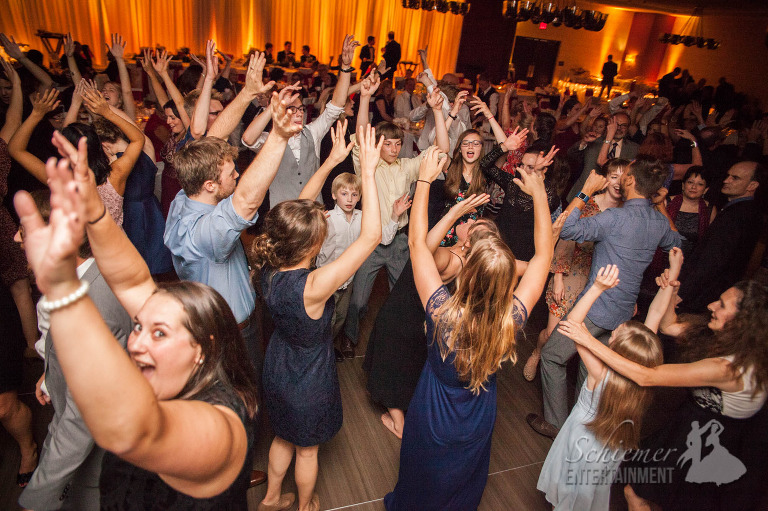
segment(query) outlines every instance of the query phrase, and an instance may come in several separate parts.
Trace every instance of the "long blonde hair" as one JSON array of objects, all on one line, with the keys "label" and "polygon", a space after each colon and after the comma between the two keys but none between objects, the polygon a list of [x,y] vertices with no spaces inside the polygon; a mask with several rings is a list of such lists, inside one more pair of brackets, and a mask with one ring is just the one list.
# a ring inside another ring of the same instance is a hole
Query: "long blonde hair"
[{"label": "long blonde hair", "polygon": [[[613,450],[624,449],[634,449],[638,447],[643,418],[646,410],[651,403],[653,395],[652,389],[640,386],[616,372],[612,372],[606,382],[599,401],[594,419],[586,425],[595,435],[597,439]],[[619,327],[610,346],[614,351],[627,359],[647,367],[654,367],[663,364],[663,356],[661,344],[657,335],[643,324],[635,321],[628,321]]]},{"label": "long blonde hair", "polygon": [[466,388],[476,394],[485,389],[485,384],[505,360],[516,360],[516,334],[520,326],[515,322],[513,312],[513,291],[516,285],[515,258],[511,251],[497,235],[489,233],[472,243],[471,251],[457,280],[457,290],[436,312],[436,327],[433,341],[444,337],[439,346],[444,361],[451,353],[455,357],[453,362],[460,380],[468,382]]}]

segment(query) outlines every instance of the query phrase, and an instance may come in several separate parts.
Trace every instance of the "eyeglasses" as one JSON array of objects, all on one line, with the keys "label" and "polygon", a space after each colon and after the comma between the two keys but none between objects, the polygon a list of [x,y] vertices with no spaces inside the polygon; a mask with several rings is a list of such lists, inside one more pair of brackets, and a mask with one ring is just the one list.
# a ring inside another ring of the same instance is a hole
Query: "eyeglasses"
[{"label": "eyeglasses", "polygon": [[484,143],[481,141],[473,141],[465,140],[461,142],[461,146],[464,147],[468,147],[472,146],[475,147],[479,147]]},{"label": "eyeglasses", "polygon": [[302,106],[295,107],[297,106],[290,106],[286,107],[286,111],[289,115],[293,115],[298,112],[302,113],[302,114],[306,112],[306,107],[302,105]]},{"label": "eyeglasses", "polygon": [[617,124],[617,127],[620,128],[628,128],[629,126],[629,124],[627,123],[620,123],[622,124]]}]

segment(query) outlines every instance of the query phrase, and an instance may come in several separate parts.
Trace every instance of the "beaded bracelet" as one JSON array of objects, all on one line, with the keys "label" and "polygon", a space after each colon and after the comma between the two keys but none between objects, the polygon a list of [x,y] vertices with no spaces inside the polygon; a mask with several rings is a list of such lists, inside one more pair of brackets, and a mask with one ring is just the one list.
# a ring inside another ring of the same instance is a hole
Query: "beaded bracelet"
[{"label": "beaded bracelet", "polygon": [[81,281],[80,287],[72,293],[59,299],[52,301],[48,301],[45,297],[39,301],[39,305],[42,311],[47,312],[52,312],[65,307],[80,300],[81,299],[86,296],[89,288],[89,283],[86,281]]}]

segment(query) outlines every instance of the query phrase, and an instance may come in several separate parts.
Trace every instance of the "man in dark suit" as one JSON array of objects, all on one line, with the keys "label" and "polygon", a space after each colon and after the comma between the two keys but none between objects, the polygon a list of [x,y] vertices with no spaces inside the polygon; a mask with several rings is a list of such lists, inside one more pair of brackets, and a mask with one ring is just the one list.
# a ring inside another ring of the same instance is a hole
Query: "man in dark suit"
[{"label": "man in dark suit", "polygon": [[627,134],[630,120],[628,115],[623,112],[618,112],[613,116],[606,129],[605,137],[595,138],[595,136],[588,133],[568,150],[568,158],[573,159],[583,158],[583,172],[568,194],[567,199],[570,202],[582,188],[591,170],[603,165],[610,159],[617,158],[632,160],[637,156],[639,145],[628,138]]},{"label": "man in dark suit", "polygon": [[368,36],[367,41],[367,45],[361,48],[359,57],[361,61],[360,66],[361,76],[368,70],[370,66],[375,65],[376,56],[375,41],[375,36]]},{"label": "man in dark suit", "polygon": [[[102,459],[104,451],[96,445],[68,389],[49,331],[45,333],[45,372],[38,383],[36,394],[42,404],[49,402],[54,406],[54,416],[49,426],[48,434],[43,445],[40,461],[31,480],[19,498],[19,503],[23,508],[39,510],[69,509],[80,511],[98,510],[100,506],[99,495],[99,481]],[[94,263],[87,240],[79,250],[77,272],[81,280],[89,282],[89,294],[116,339],[125,348],[132,326],[132,321],[107,284]],[[48,397],[40,390],[43,383],[47,388]]]},{"label": "man in dark suit", "polygon": [[295,66],[295,54],[292,50],[292,45],[291,41],[286,41],[284,44],[284,50],[279,52],[278,51],[277,60],[278,64],[284,67],[290,67]]},{"label": "man in dark suit", "polygon": [[395,35],[393,31],[388,32],[388,41],[383,49],[385,55],[383,55],[388,71],[381,76],[381,80],[392,79],[397,68],[397,66],[401,59],[401,45],[395,41]]},{"label": "man in dark suit", "polygon": [[684,262],[680,277],[679,295],[682,299],[680,310],[684,312],[698,313],[707,311],[707,305],[717,300],[722,293],[741,279],[761,233],[764,219],[756,195],[764,195],[768,177],[765,167],[756,162],[747,161],[734,164],[729,170],[721,191],[729,200],[713,221],[689,258]]},{"label": "man in dark suit", "polygon": [[610,99],[610,93],[614,83],[614,79],[618,72],[617,64],[613,60],[613,55],[608,55],[608,60],[603,65],[601,73],[603,77],[601,83],[601,89],[598,98],[602,97],[603,91],[607,86],[607,95],[606,97]]}]

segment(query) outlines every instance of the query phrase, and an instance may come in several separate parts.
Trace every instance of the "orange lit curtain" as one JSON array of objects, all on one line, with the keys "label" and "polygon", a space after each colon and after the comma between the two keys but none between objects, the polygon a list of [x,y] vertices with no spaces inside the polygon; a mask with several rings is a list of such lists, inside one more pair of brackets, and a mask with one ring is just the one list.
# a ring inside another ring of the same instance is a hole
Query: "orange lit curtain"
[{"label": "orange lit curtain", "polygon": [[454,70],[457,57],[463,17],[457,15],[403,9],[399,0],[136,0],[6,0],[0,3],[0,31],[45,53],[41,40],[34,33],[39,29],[62,33],[71,32],[76,40],[89,45],[94,52],[96,65],[106,65],[104,43],[112,32],[118,32],[127,39],[127,52],[137,52],[141,46],[163,45],[172,51],[186,46],[196,53],[202,53],[207,38],[214,38],[219,48],[238,57],[252,47],[262,49],[266,41],[274,43],[276,55],[287,39],[293,42],[293,49],[298,55],[302,44],[308,44],[313,54],[326,63],[332,54],[337,60],[344,34],[351,32],[364,45],[369,34],[375,36],[378,49],[385,44],[387,31],[393,30],[402,48],[403,60],[417,61],[417,49],[429,45],[430,64],[437,77]]}]

